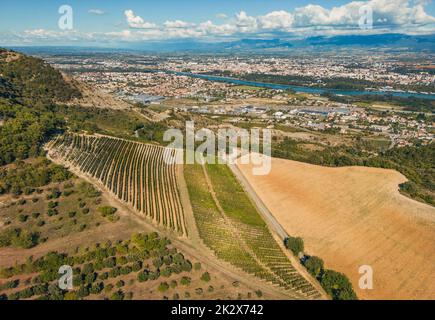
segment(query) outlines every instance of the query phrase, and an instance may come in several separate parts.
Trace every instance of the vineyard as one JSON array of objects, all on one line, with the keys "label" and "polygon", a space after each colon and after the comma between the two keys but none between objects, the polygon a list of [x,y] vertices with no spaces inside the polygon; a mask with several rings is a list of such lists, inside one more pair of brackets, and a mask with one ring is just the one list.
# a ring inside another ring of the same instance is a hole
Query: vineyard
[{"label": "vineyard", "polygon": [[112,193],[131,207],[151,220],[156,224],[174,231],[181,235],[187,235],[187,231],[178,186],[179,165],[168,164],[168,157],[176,155],[177,150],[109,137],[79,135],[73,134],[68,134],[58,138],[47,145],[50,157],[58,159],[99,181]]},{"label": "vineyard", "polygon": [[200,235],[206,245],[214,251],[217,256],[244,271],[282,288],[292,295],[297,299],[312,299],[321,298],[317,289],[300,274],[293,266],[270,232],[262,219],[247,197],[227,166],[219,165],[208,165],[204,168],[200,165],[190,165],[185,167],[185,174],[194,213]]}]

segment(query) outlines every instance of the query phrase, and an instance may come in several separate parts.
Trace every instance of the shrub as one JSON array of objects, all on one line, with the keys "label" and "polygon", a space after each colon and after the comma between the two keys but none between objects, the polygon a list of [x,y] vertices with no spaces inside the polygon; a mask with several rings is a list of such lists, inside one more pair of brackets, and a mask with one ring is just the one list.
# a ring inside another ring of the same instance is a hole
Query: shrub
[{"label": "shrub", "polygon": [[78,187],[79,191],[89,198],[95,198],[100,196],[101,194],[101,192],[96,189],[93,185],[86,182],[81,182]]},{"label": "shrub", "polygon": [[98,278],[101,280],[105,280],[108,279],[109,275],[108,272],[103,272],[105,273],[100,274]]},{"label": "shrub", "polygon": [[206,272],[202,274],[201,279],[201,280],[205,282],[209,282],[211,279],[210,274],[207,272]]},{"label": "shrub", "polygon": [[92,294],[98,294],[103,291],[104,287],[104,283],[102,282],[98,282],[100,283],[93,284],[90,291],[91,291]]},{"label": "shrub", "polygon": [[201,264],[202,263],[198,262],[194,264],[194,270],[198,271],[201,270]]},{"label": "shrub", "polygon": [[348,278],[344,274],[331,270],[326,270],[323,275],[320,282],[325,291],[335,300],[356,300],[357,297],[352,287],[352,285]]},{"label": "shrub", "polygon": [[55,208],[58,206],[58,202],[52,201],[51,200],[48,204],[48,208],[50,209],[54,209]]},{"label": "shrub", "polygon": [[106,206],[98,208],[98,210],[105,219],[106,217],[109,221],[114,222],[118,220],[119,220],[119,218],[115,213],[117,212],[117,208],[112,207],[108,206]]},{"label": "shrub", "polygon": [[310,274],[317,278],[320,276],[323,271],[324,265],[324,264],[323,260],[315,256],[311,256],[307,258],[306,258],[304,262],[303,263],[306,268]]},{"label": "shrub", "polygon": [[50,217],[54,216],[58,214],[58,211],[55,209],[50,209],[47,211],[47,215]]},{"label": "shrub", "polygon": [[135,272],[139,272],[137,271],[141,270],[142,266],[142,262],[141,261],[137,261],[133,263],[132,268],[132,270]]},{"label": "shrub", "polygon": [[295,256],[296,256],[300,255],[298,254],[304,251],[304,243],[302,238],[298,237],[289,237],[285,239],[284,243],[287,249],[291,250]]},{"label": "shrub", "polygon": [[10,246],[23,248],[28,249],[36,246],[39,242],[40,235],[36,232],[31,232],[24,230],[19,229],[10,229],[6,230],[0,234],[0,247],[6,247]]},{"label": "shrub", "polygon": [[191,278],[187,277],[182,277],[182,279],[180,281],[181,285],[187,286],[190,285],[191,281]]},{"label": "shrub", "polygon": [[18,287],[18,286],[20,282],[19,280],[11,280],[13,281],[9,281],[1,285],[0,286],[0,291],[2,291],[8,289],[12,289]]},{"label": "shrub", "polygon": [[74,191],[72,190],[65,190],[63,193],[64,196],[67,197],[68,197],[74,193]]},{"label": "shrub", "polygon": [[110,300],[124,300],[125,295],[124,295],[123,291],[119,290],[115,292],[111,295]]},{"label": "shrub", "polygon": [[144,282],[148,280],[148,273],[144,271],[142,273],[141,271],[138,275],[138,281],[140,282]]},{"label": "shrub", "polygon": [[28,215],[20,214],[18,218],[19,221],[23,223],[27,221],[29,216]]},{"label": "shrub", "polygon": [[167,282],[163,282],[162,284],[161,282],[158,288],[159,291],[163,293],[164,292],[166,292],[169,288],[169,286]]}]

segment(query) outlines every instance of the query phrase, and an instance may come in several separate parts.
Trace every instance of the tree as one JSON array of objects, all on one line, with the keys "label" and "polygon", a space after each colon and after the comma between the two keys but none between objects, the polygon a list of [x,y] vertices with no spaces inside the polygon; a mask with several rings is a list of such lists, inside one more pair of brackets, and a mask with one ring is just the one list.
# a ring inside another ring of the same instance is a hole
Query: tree
[{"label": "tree", "polygon": [[111,295],[110,300],[123,300],[125,296],[122,290],[119,290],[115,292]]},{"label": "tree", "polygon": [[296,256],[300,255],[298,254],[304,251],[304,243],[302,238],[298,237],[289,237],[284,240],[284,243],[287,249],[291,250],[295,256]]},{"label": "tree", "polygon": [[320,282],[325,291],[335,300],[356,300],[357,298],[356,294],[353,289],[351,283],[347,277],[343,274],[332,270],[326,270],[323,275]]},{"label": "tree", "polygon": [[169,288],[170,287],[167,282],[163,282],[162,284],[161,282],[158,288],[159,291],[163,293],[167,291]]},{"label": "tree", "polygon": [[201,270],[201,263],[200,262],[196,262],[194,265],[194,270],[197,271]]},{"label": "tree", "polygon": [[187,286],[190,285],[191,281],[192,280],[188,277],[182,277],[182,279],[180,281],[181,285]]},{"label": "tree", "polygon": [[324,265],[324,264],[323,260],[318,257],[314,256],[310,256],[304,261],[304,265],[310,274],[317,278],[320,276],[323,271]]},{"label": "tree", "polygon": [[202,274],[201,279],[201,280],[205,282],[209,282],[211,279],[210,274],[207,272],[206,272]]}]

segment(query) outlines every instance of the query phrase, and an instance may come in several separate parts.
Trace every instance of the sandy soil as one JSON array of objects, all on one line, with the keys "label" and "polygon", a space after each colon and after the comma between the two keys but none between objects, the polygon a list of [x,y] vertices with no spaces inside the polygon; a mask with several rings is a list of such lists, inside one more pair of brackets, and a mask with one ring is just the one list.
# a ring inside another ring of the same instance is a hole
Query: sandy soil
[{"label": "sandy soil", "polygon": [[[398,184],[406,181],[406,177],[395,171],[372,168],[351,167],[341,168],[327,168],[287,160],[273,159],[271,174],[264,176],[253,176],[251,165],[239,165],[240,169],[258,195],[280,223],[290,235],[304,237],[306,252],[323,258],[327,267],[345,273],[351,280],[360,299],[435,299],[435,282],[433,278],[435,271],[435,208],[404,197],[398,191]],[[374,288],[370,290],[359,290],[358,282],[361,276],[358,271],[361,265],[370,265],[374,272]]]}]

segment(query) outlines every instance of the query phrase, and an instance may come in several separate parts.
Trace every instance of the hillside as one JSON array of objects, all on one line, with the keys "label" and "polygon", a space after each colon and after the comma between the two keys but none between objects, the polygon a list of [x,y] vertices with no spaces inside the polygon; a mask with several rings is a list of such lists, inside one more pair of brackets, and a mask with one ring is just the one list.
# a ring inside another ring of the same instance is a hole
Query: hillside
[{"label": "hillside", "polygon": [[0,50],[0,97],[5,98],[11,98],[20,103],[27,104],[62,102],[66,102],[76,98],[81,98],[80,90],[64,79],[61,73],[50,66],[42,60],[5,50]]},{"label": "hillside", "polygon": [[[40,156],[43,152],[41,147],[52,135],[63,131],[69,127],[82,130],[100,131],[106,133],[112,129],[118,135],[125,135],[125,131],[130,132],[132,136],[137,127],[142,127],[148,122],[141,115],[123,111],[130,110],[130,105],[111,96],[98,92],[94,89],[64,75],[40,59],[24,55],[10,50],[0,49],[0,166],[31,157]],[[93,110],[98,107],[99,111]],[[104,127],[100,128],[101,123]]]}]

